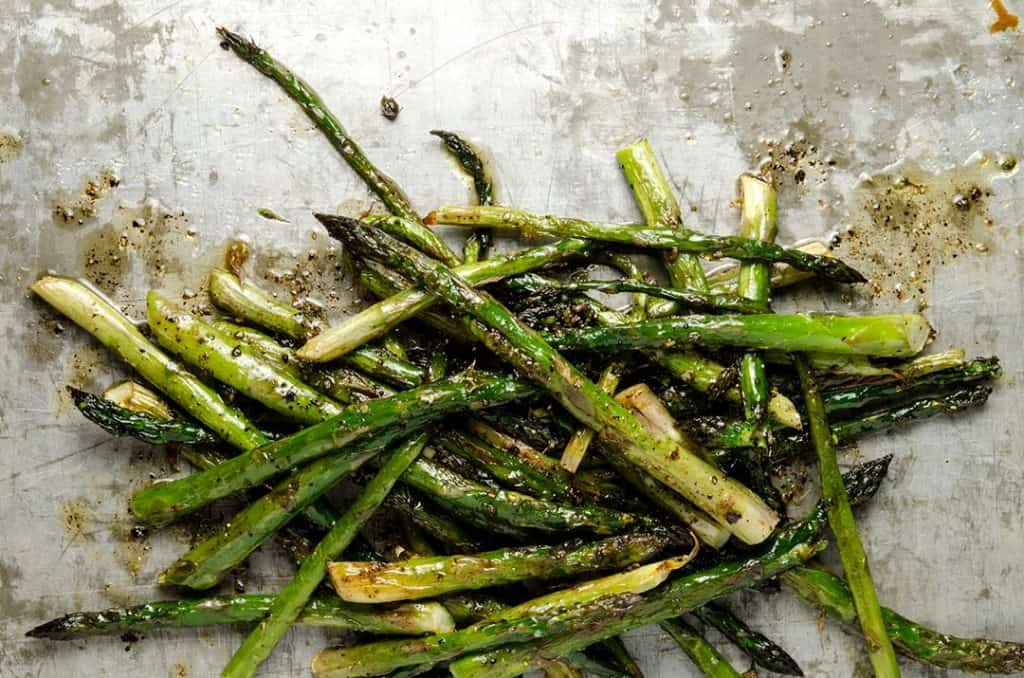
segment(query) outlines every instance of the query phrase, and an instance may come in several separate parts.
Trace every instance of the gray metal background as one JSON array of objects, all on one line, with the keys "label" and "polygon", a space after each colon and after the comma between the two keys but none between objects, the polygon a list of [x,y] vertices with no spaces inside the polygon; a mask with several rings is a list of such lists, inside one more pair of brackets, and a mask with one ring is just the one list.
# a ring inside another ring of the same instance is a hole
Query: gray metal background
[{"label": "gray metal background", "polygon": [[[781,196],[782,240],[826,233],[845,223],[869,224],[854,186],[859,176],[908,157],[935,171],[961,163],[974,151],[1022,152],[1021,33],[988,34],[988,3],[916,2],[542,2],[527,0],[408,2],[136,2],[4,0],[0,18],[0,292],[0,676],[214,676],[242,637],[236,630],[154,635],[128,649],[117,639],[58,644],[23,639],[24,629],[61,612],[154,598],[153,578],[183,547],[188,534],[171,528],[150,537],[147,550],[124,539],[128,493],[168,466],[131,443],[111,440],[71,411],[60,385],[106,386],[117,369],[77,330],[54,334],[55,317],[29,298],[25,287],[44,270],[93,275],[135,314],[144,289],[196,290],[228,238],[245,233],[255,245],[260,274],[308,271],[314,297],[338,286],[309,211],[366,204],[367,193],[303,116],[273,85],[219,47],[212,29],[221,23],[247,31],[314,83],[371,156],[407,189],[417,207],[466,199],[466,189],[426,130],[436,127],[460,129],[488,143],[495,157],[504,201],[531,209],[606,219],[637,218],[613,152],[639,135],[650,136],[699,228],[725,234],[735,229],[734,181],[769,149],[764,140],[806,140],[795,163],[807,169],[804,184],[786,183]],[[987,408],[863,443],[862,455],[896,454],[890,481],[861,519],[876,579],[886,604],[948,632],[1024,640],[1022,393],[1021,181],[998,182],[968,236],[988,244],[988,253],[938,254],[923,267],[925,311],[938,330],[936,346],[1003,356],[1006,373]],[[740,596],[737,604],[799,659],[809,676],[848,676],[857,672],[861,644],[784,593]],[[647,628],[630,636],[649,676],[691,675],[693,670],[658,631]],[[265,676],[304,675],[325,634],[293,631],[265,667]],[[66,224],[52,217],[54,205],[82,208],[82,182],[112,169],[123,183],[96,203],[97,216]],[[254,556],[249,590],[279,587],[290,569],[269,550]],[[863,227],[854,264],[896,252]],[[404,110],[395,124],[379,117],[376,100],[385,92],[396,95]],[[815,307],[847,308],[840,295],[811,293]],[[291,220],[290,226],[257,218],[257,207],[269,207]],[[875,308],[901,307],[892,295],[882,294]],[[792,54],[789,69],[778,69],[777,50]],[[922,235],[929,248],[951,232]],[[939,674],[907,664],[907,676]],[[133,230],[130,221],[141,216],[148,226]]]}]

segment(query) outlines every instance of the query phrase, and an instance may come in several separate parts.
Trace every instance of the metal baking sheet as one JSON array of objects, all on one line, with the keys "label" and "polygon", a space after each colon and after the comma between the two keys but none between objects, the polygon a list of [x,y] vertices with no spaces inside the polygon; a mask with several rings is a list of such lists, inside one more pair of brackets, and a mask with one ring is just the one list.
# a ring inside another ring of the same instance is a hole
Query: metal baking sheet
[{"label": "metal baking sheet", "polygon": [[[1000,354],[1006,373],[985,409],[864,441],[858,452],[865,458],[894,453],[893,473],[876,502],[859,517],[884,603],[947,632],[1024,640],[1023,417],[1022,183],[994,167],[1022,150],[1022,33],[988,31],[996,16],[987,3],[909,2],[596,1],[472,0],[430,2],[265,0],[261,2],[2,0],[0,15],[0,366],[0,676],[214,676],[242,638],[238,629],[152,634],[139,643],[110,639],[54,644],[22,638],[25,629],[62,612],[143,601],[163,594],[151,583],[193,535],[175,527],[133,541],[125,502],[133,488],[174,470],[162,455],[103,434],[74,413],[61,387],[68,383],[99,390],[123,373],[92,341],[31,299],[26,286],[45,270],[89,276],[137,317],[147,287],[200,301],[204,275],[230,238],[247,237],[255,250],[253,274],[325,303],[338,316],[355,304],[312,209],[358,210],[369,204],[368,193],[282,92],[218,46],[213,27],[222,24],[250,33],[315,85],[372,157],[405,187],[418,208],[467,199],[467,189],[426,131],[438,127],[459,130],[485,143],[494,155],[502,201],[539,211],[616,221],[639,216],[614,160],[614,150],[643,134],[651,138],[695,226],[714,233],[735,231],[735,179],[767,161],[781,181],[781,240],[788,241],[854,227],[840,247],[870,272],[898,271],[864,293],[812,288],[801,296],[806,307],[861,310],[922,307],[937,329],[935,348],[963,346],[970,355]],[[864,668],[861,644],[785,593],[735,597],[742,612],[791,651],[810,676],[852,676]],[[649,627],[628,636],[648,676],[695,675],[662,633]],[[305,675],[311,655],[331,640],[326,633],[291,632],[260,675]],[[272,590],[286,580],[290,569],[269,548],[254,555],[246,583],[250,590]],[[403,110],[395,123],[378,114],[381,94],[396,96]],[[965,214],[950,207],[954,196],[976,185],[982,190]],[[914,194],[886,194],[886,180],[913,175]],[[290,223],[263,220],[256,209],[270,208]],[[941,673],[906,663],[906,676]],[[884,229],[912,223],[910,236]],[[1009,11],[1024,12],[1020,0],[1005,0]]]}]

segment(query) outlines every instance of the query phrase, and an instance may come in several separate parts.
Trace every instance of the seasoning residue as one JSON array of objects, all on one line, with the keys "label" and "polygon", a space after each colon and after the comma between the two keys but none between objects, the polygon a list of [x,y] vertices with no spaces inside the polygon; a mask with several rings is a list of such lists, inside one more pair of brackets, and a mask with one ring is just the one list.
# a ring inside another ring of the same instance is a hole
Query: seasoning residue
[{"label": "seasoning residue", "polygon": [[874,175],[863,177],[853,193],[846,229],[835,237],[838,256],[850,260],[869,280],[863,291],[875,299],[916,302],[922,308],[936,268],[970,252],[984,253],[996,246],[987,202],[992,194],[992,180],[1016,172],[1016,159],[978,152],[964,164],[939,172],[931,172],[915,163],[904,160]]},{"label": "seasoning residue", "polygon": [[1017,30],[1019,22],[1019,17],[1009,12],[1001,0],[991,0],[990,5],[996,14],[998,19],[989,26],[989,33],[1003,32],[1009,29]]},{"label": "seasoning residue", "polygon": [[148,530],[137,525],[128,518],[121,516],[115,516],[111,525],[111,531],[114,542],[114,554],[117,561],[133,578],[137,576],[146,563],[151,548],[148,542]]},{"label": "seasoning residue", "polygon": [[115,188],[120,184],[120,179],[111,172],[105,172],[93,178],[87,179],[83,187],[78,195],[66,195],[58,198],[52,209],[54,220],[59,223],[81,225],[96,216],[99,202]]},{"label": "seasoning residue", "polygon": [[23,142],[20,137],[13,133],[9,132],[0,132],[0,163],[10,162],[19,156],[23,147]]},{"label": "seasoning residue", "polygon": [[80,539],[89,535],[88,529],[92,521],[92,512],[87,500],[83,499],[65,501],[61,506],[58,515],[58,519],[70,543],[74,543]]}]

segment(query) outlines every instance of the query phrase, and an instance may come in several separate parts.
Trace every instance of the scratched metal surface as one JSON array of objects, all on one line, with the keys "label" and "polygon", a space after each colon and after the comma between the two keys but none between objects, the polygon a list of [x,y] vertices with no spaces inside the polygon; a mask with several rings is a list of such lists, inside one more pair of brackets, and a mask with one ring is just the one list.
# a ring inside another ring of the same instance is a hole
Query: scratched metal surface
[{"label": "scratched metal surface", "polygon": [[[782,240],[821,234],[865,215],[855,211],[857,178],[905,158],[937,171],[960,163],[976,151],[1022,152],[1022,34],[986,30],[994,16],[985,2],[810,2],[540,2],[529,0],[334,3],[281,1],[207,2],[0,1],[0,233],[0,334],[0,676],[214,676],[242,637],[237,630],[153,634],[133,646],[114,638],[59,644],[24,639],[24,630],[59,613],[154,598],[154,577],[184,546],[182,530],[158,531],[142,546],[127,541],[126,497],[167,465],[130,442],[112,440],[74,414],[59,388],[69,382],[99,389],[120,373],[80,331],[55,332],[56,317],[29,299],[25,286],[45,270],[93,275],[135,314],[144,288],[195,289],[229,237],[248,235],[268,268],[293,266],[311,247],[324,254],[310,210],[365,204],[366,192],[319,135],[275,87],[219,48],[212,29],[221,23],[248,31],[315,84],[375,160],[403,184],[419,208],[466,198],[466,189],[426,131],[439,126],[462,130],[486,142],[495,156],[503,201],[541,211],[617,220],[638,217],[612,154],[640,134],[649,135],[698,227],[723,234],[735,228],[734,179],[766,153],[765,140],[808,140],[785,176],[806,169],[804,182],[787,181],[781,196]],[[982,210],[993,221],[976,234],[989,248],[925,267],[921,298],[938,332],[935,346],[1003,356],[1006,374],[984,410],[864,442],[861,455],[896,454],[893,471],[877,502],[860,517],[876,578],[886,604],[948,632],[1024,640],[1024,591],[1022,353],[1021,180],[997,181]],[[794,653],[810,676],[850,676],[862,668],[860,644],[784,593],[737,597],[744,613]],[[646,628],[629,636],[649,676],[692,675],[694,671],[661,633]],[[291,633],[260,675],[302,675],[328,635],[305,630]],[[273,590],[289,574],[288,566],[269,551],[254,556],[249,590]],[[113,170],[122,182],[96,202],[81,196],[84,180]],[[394,124],[378,115],[377,100],[385,91],[396,96],[404,109]],[[847,309],[841,295],[809,293],[807,302]],[[256,207],[269,207],[292,221],[285,225],[256,217]],[[134,234],[130,221],[148,217],[147,234]],[[892,296],[881,295],[875,308],[901,307]],[[908,663],[906,676],[940,674]],[[52,213],[56,205],[73,212],[69,224]]]}]

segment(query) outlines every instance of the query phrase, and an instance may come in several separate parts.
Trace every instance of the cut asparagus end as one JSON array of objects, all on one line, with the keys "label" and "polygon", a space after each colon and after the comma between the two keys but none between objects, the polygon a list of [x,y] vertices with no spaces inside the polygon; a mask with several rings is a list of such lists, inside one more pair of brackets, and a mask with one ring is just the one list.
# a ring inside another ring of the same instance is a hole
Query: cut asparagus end
[{"label": "cut asparagus end", "polygon": [[126,380],[113,385],[103,392],[102,397],[126,409],[147,414],[161,420],[169,420],[174,418],[174,414],[169,404],[153,391],[132,380]]},{"label": "cut asparagus end", "polygon": [[[780,518],[754,494],[741,486],[737,486],[741,490],[730,495],[729,500],[743,504],[743,510],[726,510],[719,516],[711,517],[695,508],[692,522],[686,521],[694,531],[702,534],[702,539],[715,548],[721,548],[731,532],[747,543],[758,543],[766,538]],[[634,413],[653,437],[670,439],[687,451],[700,448],[680,431],[668,410],[654,392],[645,384],[640,383],[621,392],[615,398]],[[677,517],[686,518],[676,510]],[[739,513],[740,518],[729,521]]]}]

